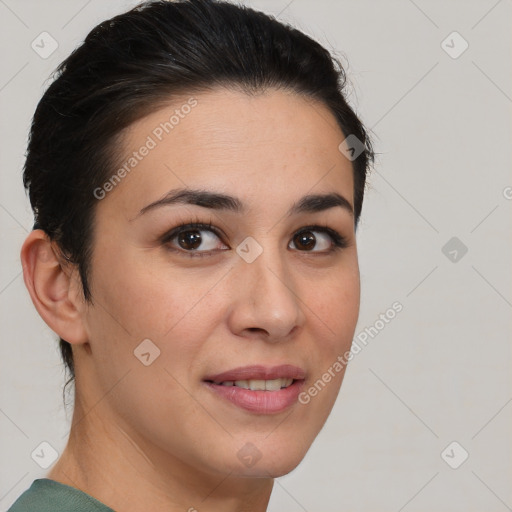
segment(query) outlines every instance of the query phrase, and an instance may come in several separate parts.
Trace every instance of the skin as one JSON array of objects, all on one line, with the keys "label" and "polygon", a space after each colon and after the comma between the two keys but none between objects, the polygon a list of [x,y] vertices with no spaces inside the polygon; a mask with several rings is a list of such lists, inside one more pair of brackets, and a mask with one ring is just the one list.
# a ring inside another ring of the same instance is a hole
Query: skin
[{"label": "skin", "polygon": [[[198,103],[119,184],[97,203],[90,280],[93,303],[85,303],[76,269],[67,265],[42,231],[36,229],[27,238],[21,252],[26,285],[39,314],[54,331],[73,345],[76,371],[76,401],[68,445],[47,477],[82,490],[118,511],[265,511],[276,477],[289,473],[299,464],[323,426],[335,402],[344,375],[342,370],[307,404],[296,403],[282,413],[256,414],[242,409],[214,395],[202,382],[206,375],[245,365],[290,363],[305,369],[307,389],[350,347],[359,314],[360,284],[353,214],[338,206],[319,212],[287,216],[288,209],[306,194],[339,193],[353,206],[353,169],[337,147],[345,137],[325,105],[290,92],[271,90],[252,96],[233,90],[217,89],[194,95]],[[140,210],[174,188],[201,188],[236,196],[248,210],[245,214],[177,203],[152,209],[141,215]],[[132,124],[123,135],[121,163],[145,142],[149,134],[189,99],[185,97]],[[189,257],[176,238],[164,244],[161,236],[180,224],[199,221],[218,227],[223,237],[202,230],[204,257]],[[309,252],[294,236],[304,225],[325,224],[347,238],[347,247],[329,253],[333,245],[330,235],[314,230],[316,241]],[[264,249],[252,264],[245,262],[234,249],[249,235]],[[149,339],[160,349],[160,355],[147,367],[133,353],[143,339]],[[256,464],[247,468],[236,455],[250,441],[262,456]]]}]

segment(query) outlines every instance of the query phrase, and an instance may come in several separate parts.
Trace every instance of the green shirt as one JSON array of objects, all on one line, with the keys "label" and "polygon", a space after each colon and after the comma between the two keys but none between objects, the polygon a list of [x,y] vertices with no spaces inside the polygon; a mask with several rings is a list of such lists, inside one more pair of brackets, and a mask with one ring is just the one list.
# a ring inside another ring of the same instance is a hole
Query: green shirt
[{"label": "green shirt", "polygon": [[8,510],[7,512],[114,512],[113,510],[91,496],[82,491],[75,488],[50,479],[43,478],[34,480],[30,488],[25,491]]}]

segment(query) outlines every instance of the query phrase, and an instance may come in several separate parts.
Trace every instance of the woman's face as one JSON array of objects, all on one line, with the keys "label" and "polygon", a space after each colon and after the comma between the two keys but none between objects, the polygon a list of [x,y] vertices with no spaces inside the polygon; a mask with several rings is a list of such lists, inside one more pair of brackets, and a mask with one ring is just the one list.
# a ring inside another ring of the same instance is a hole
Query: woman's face
[{"label": "woman's face", "polygon": [[[333,371],[333,365],[350,347],[359,312],[360,286],[353,213],[353,173],[351,164],[337,148],[345,138],[327,107],[290,92],[273,90],[251,97],[240,92],[219,89],[183,98],[133,124],[124,134],[119,161],[110,184],[98,190],[90,280],[93,305],[84,305],[81,314],[89,343],[75,347],[77,393],[87,408],[96,404],[112,435],[121,429],[155,464],[164,461],[205,472],[239,475],[278,476],[288,473],[301,461],[332,409],[343,378],[343,370]],[[291,386],[280,390],[247,390],[242,387],[286,387],[291,380],[277,381],[280,376],[295,380]],[[331,379],[324,379],[314,396],[305,393],[331,368]],[[232,199],[195,195],[176,197],[183,190],[226,196]],[[212,225],[185,228],[179,233],[174,228],[191,222]],[[230,386],[231,381],[266,380]],[[336,233],[346,241],[344,246],[337,247]]]}]

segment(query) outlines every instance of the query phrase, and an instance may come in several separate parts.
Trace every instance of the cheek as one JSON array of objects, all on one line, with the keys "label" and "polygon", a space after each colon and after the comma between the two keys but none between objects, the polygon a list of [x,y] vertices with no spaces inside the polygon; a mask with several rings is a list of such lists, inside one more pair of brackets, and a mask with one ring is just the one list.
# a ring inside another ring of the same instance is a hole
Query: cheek
[{"label": "cheek", "polygon": [[318,292],[309,299],[313,305],[311,309],[311,320],[317,323],[319,329],[324,325],[323,331],[327,333],[326,344],[331,349],[324,352],[339,351],[351,343],[359,315],[360,301],[360,286],[359,273],[356,267],[329,277],[324,282],[320,282],[316,288]]},{"label": "cheek", "polygon": [[121,254],[114,260],[106,257],[96,266],[94,278],[94,294],[104,305],[109,307],[110,322],[124,328],[134,336],[154,337],[159,338],[173,327],[180,319],[185,317],[187,313],[205,292],[205,286],[200,286],[200,281],[190,276],[187,270],[176,269],[171,266],[164,266],[154,258],[144,256],[134,251],[134,254]]},{"label": "cheek", "polygon": [[162,266],[161,262],[151,263],[151,258],[133,257],[120,255],[115,262],[106,258],[96,268],[94,278],[94,299],[96,303],[90,312],[88,322],[91,344],[99,356],[96,361],[106,361],[114,359],[119,362],[118,372],[122,372],[124,368],[140,364],[134,357],[134,352],[143,340],[149,339],[160,350],[156,365],[166,367],[178,376],[187,376],[202,345],[209,336],[215,324],[219,322],[218,313],[222,308],[215,285],[226,270],[217,275],[169,266]]},{"label": "cheek", "polygon": [[331,313],[334,323],[333,331],[340,333],[340,339],[344,341],[343,348],[351,343],[359,316],[360,302],[360,292],[359,277],[346,281],[344,287],[339,291],[336,303],[334,301]]},{"label": "cheek", "polygon": [[346,369],[346,352],[350,350],[359,314],[360,298],[360,283],[358,271],[356,267],[353,271],[340,272],[335,280],[331,278],[328,282],[320,283],[318,288],[319,292],[310,296],[309,301],[313,305],[308,315],[312,337],[315,341],[314,347],[308,347],[309,360],[314,362],[314,372],[307,384],[306,393],[310,391],[311,405],[321,417],[332,408],[343,380]]}]

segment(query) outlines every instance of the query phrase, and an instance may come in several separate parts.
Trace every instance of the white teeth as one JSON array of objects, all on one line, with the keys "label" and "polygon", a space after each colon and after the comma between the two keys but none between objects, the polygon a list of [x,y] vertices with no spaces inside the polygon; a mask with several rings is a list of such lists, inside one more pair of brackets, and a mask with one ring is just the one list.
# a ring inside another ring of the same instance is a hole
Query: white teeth
[{"label": "white teeth", "polygon": [[217,382],[215,383],[224,386],[234,386],[246,389],[254,390],[254,391],[258,390],[277,391],[283,388],[289,387],[293,382],[293,378],[277,378],[279,379],[267,380],[261,380],[257,379],[245,380],[229,381]]},{"label": "white teeth", "polygon": [[[254,380],[243,381],[243,384],[247,383],[249,389],[252,390],[265,390],[265,380],[260,380],[252,379]],[[235,381],[235,385],[238,385],[238,381]]]},{"label": "white teeth", "polygon": [[268,391],[277,391],[282,388],[280,387],[285,387],[286,385],[286,381],[289,379],[280,379],[282,378],[277,379],[264,381],[262,381],[264,385],[264,389]]}]

